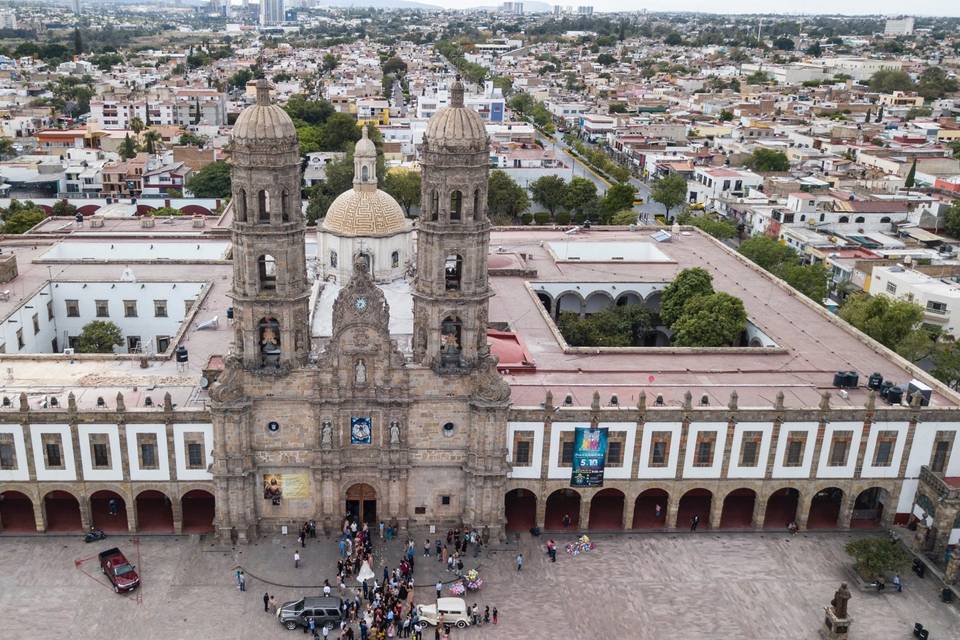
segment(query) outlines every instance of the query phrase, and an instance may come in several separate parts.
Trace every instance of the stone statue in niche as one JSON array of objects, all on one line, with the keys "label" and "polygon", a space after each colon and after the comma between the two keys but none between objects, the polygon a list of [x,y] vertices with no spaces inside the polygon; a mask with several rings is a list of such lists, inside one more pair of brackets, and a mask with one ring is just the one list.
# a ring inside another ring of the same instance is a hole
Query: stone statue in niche
[{"label": "stone statue in niche", "polygon": [[321,429],[321,447],[327,449],[332,448],[332,423],[329,421],[323,421]]},{"label": "stone statue in niche", "polygon": [[390,422],[390,444],[400,444],[400,422],[396,420]]},{"label": "stone statue in niche", "polygon": [[366,365],[362,359],[357,361],[355,368],[355,384],[367,384],[367,374]]}]

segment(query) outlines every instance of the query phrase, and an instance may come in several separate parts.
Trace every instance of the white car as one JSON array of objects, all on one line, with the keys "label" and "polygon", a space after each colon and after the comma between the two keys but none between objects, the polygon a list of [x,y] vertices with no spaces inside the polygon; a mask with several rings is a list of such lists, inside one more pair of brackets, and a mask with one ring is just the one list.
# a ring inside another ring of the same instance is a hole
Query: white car
[{"label": "white car", "polygon": [[465,628],[471,623],[467,612],[467,606],[463,598],[445,597],[438,599],[436,604],[418,605],[417,612],[420,620],[435,626],[439,624],[442,618],[442,623],[446,625],[455,625],[459,628]]}]

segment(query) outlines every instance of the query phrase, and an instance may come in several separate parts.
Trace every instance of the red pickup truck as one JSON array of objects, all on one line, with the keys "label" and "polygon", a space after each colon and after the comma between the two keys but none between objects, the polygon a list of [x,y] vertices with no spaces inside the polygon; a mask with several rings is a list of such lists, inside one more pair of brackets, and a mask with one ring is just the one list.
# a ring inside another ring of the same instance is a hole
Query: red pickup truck
[{"label": "red pickup truck", "polygon": [[121,551],[117,548],[111,548],[100,553],[99,557],[101,570],[109,579],[116,593],[131,591],[139,585],[140,580],[134,566],[130,564]]}]

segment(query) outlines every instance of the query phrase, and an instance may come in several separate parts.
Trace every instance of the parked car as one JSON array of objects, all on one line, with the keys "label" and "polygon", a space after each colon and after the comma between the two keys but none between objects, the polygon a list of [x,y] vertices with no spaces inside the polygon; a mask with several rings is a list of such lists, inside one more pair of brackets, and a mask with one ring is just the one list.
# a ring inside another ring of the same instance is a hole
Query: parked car
[{"label": "parked car", "polygon": [[417,612],[420,619],[434,626],[438,625],[441,617],[444,625],[455,625],[459,628],[465,628],[471,623],[468,615],[466,602],[461,598],[443,597],[438,599],[436,604],[417,605]]},{"label": "parked car", "polygon": [[122,552],[117,548],[112,548],[99,553],[99,558],[101,570],[111,583],[116,593],[125,592],[135,589],[141,582],[134,566],[130,564]]},{"label": "parked car", "polygon": [[342,601],[340,597],[326,596],[305,597],[298,600],[284,603],[277,610],[278,621],[289,630],[295,630],[298,626],[307,627],[311,618],[315,621],[317,630],[325,626],[338,627],[341,620],[342,610]]}]

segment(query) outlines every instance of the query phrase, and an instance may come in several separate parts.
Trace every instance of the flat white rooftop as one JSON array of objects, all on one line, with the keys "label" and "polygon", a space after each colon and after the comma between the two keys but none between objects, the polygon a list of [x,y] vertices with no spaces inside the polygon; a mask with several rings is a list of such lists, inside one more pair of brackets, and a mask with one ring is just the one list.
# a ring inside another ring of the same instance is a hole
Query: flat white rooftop
[{"label": "flat white rooftop", "polygon": [[224,261],[231,244],[227,241],[211,241],[205,240],[197,242],[183,241],[133,242],[112,242],[104,241],[92,242],[72,241],[68,240],[56,244],[38,258],[37,262],[55,261],[60,262],[124,262],[167,261],[178,260],[195,262]]},{"label": "flat white rooftop", "polygon": [[[390,317],[389,322],[390,335],[397,339],[399,347],[403,350],[408,348],[409,339],[413,330],[413,299],[410,284],[404,280],[398,280],[394,282],[376,285],[382,290],[389,306]],[[327,282],[322,284],[323,288],[316,300],[315,307],[312,311],[311,322],[311,332],[313,337],[322,338],[329,338],[332,334],[332,319],[334,303],[342,287],[336,284]]]},{"label": "flat white rooftop", "polygon": [[558,262],[618,262],[651,263],[669,263],[673,261],[657,247],[651,243],[639,240],[634,242],[628,241],[604,242],[578,241],[564,241],[547,243],[549,249]]}]

